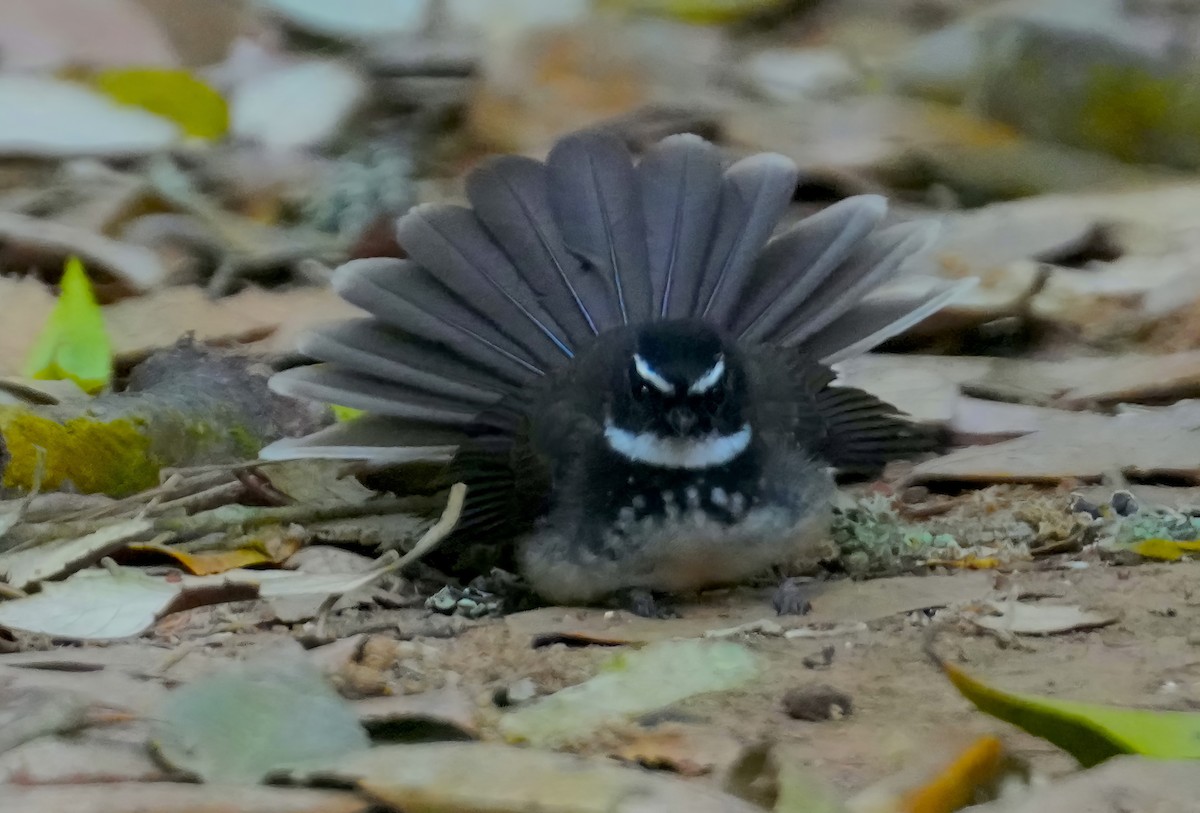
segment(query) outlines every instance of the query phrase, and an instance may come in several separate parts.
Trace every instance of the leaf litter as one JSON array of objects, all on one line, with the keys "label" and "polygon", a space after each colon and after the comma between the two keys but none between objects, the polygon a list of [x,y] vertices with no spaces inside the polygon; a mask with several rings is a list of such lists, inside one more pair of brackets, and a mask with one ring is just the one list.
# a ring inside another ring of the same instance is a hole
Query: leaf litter
[{"label": "leaf litter", "polygon": [[[1070,758],[1007,730],[998,750],[980,716],[956,705],[919,659],[920,641],[936,627],[973,666],[1025,696],[1184,712],[1198,701],[1187,660],[1200,500],[1191,437],[1196,386],[1197,185],[1192,177],[1045,140],[922,97],[923,89],[860,93],[932,24],[911,9],[784,9],[788,4],[626,3],[600,28],[576,5],[523,1],[503,24],[448,3],[398,5],[382,23],[301,0],[205,12],[204,25],[181,27],[173,3],[106,3],[112,25],[78,36],[93,9],[60,0],[47,11],[16,1],[0,12],[0,31],[36,31],[0,55],[0,95],[10,100],[0,138],[0,374],[20,373],[47,324],[57,347],[27,371],[111,388],[157,421],[171,406],[138,384],[156,364],[201,377],[199,357],[163,353],[188,331],[203,348],[264,372],[298,363],[296,335],[319,321],[353,315],[329,289],[330,268],[350,257],[400,253],[386,224],[415,202],[456,198],[459,170],[496,147],[537,155],[555,133],[607,117],[636,146],[676,131],[696,130],[735,150],[770,149],[796,157],[810,179],[797,191],[796,214],[858,190],[889,193],[899,217],[946,214],[936,270],[948,278],[981,277],[971,295],[873,355],[841,366],[844,380],[887,398],[967,447],[843,490],[828,562],[803,585],[815,608],[807,618],[775,618],[758,584],[701,597],[673,620],[632,619],[626,613],[547,607],[497,620],[493,583],[455,584],[419,560],[454,524],[422,471],[398,487],[341,465],[254,462],[260,443],[328,423],[331,414],[282,414],[266,436],[243,437],[240,417],[222,412],[211,434],[239,441],[208,458],[161,428],[150,433],[178,456],[152,454],[69,420],[123,403],[54,382],[6,381],[3,407],[22,421],[51,417],[84,445],[0,426],[0,649],[0,690],[27,699],[29,739],[0,757],[4,798],[22,810],[84,809],[86,784],[103,781],[113,809],[203,810],[345,810],[436,803],[447,809],[595,809],[594,803],[650,809],[952,809],[987,794],[1010,756],[1041,778],[1071,771]],[[222,682],[182,727],[213,723],[191,768],[253,781],[311,729],[229,767],[225,745],[255,739],[251,716],[339,692],[378,744],[351,757],[329,751],[321,761],[352,790],[182,785],[143,758],[161,709]],[[302,641],[324,678],[281,676],[248,712],[243,668],[279,639]],[[830,696],[851,698],[854,714],[835,720],[788,720],[782,703],[818,669]],[[885,807],[861,794],[900,761],[912,766],[950,731],[975,733],[930,770],[898,771]],[[98,315],[111,350],[94,359],[59,340]],[[78,285],[69,257],[84,263],[98,308],[54,326]],[[112,460],[121,471],[154,458],[134,479],[105,479],[75,463]],[[112,708],[137,720],[41,716],[62,697],[62,710]],[[596,760],[607,753],[691,777],[686,782]],[[582,758],[495,744],[515,736],[580,751]],[[778,21],[814,26],[820,47],[782,37]],[[742,67],[731,84],[708,71],[737,51]],[[860,60],[862,24],[888,32]],[[974,17],[949,2],[947,30]],[[396,29],[396,48],[372,41],[382,26]],[[299,109],[288,95],[322,84]],[[785,99],[772,65],[789,65]],[[532,771],[546,784],[515,785]],[[666,97],[676,107],[636,107]]]}]

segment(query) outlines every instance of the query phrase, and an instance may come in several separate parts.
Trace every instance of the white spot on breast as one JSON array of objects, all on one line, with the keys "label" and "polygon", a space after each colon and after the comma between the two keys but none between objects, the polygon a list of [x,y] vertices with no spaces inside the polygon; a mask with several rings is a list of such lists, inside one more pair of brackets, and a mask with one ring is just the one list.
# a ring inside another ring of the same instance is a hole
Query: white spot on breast
[{"label": "white spot on breast", "polygon": [[746,507],[746,499],[744,495],[739,492],[732,495],[730,499],[730,510],[736,517],[744,514]]},{"label": "white spot on breast", "polygon": [[685,497],[688,508],[695,509],[700,507],[700,496],[698,488],[694,486],[688,486],[685,491]]},{"label": "white spot on breast", "polygon": [[633,508],[628,506],[620,509],[618,516],[621,523],[628,524],[634,522],[636,518],[636,514]]},{"label": "white spot on breast", "polygon": [[639,511],[644,510],[647,505],[646,499],[640,495],[635,495],[632,500],[632,504],[633,508]]},{"label": "white spot on breast", "polygon": [[713,505],[722,508],[727,507],[729,503],[729,496],[725,489],[719,486],[712,489],[710,496],[710,499]]}]

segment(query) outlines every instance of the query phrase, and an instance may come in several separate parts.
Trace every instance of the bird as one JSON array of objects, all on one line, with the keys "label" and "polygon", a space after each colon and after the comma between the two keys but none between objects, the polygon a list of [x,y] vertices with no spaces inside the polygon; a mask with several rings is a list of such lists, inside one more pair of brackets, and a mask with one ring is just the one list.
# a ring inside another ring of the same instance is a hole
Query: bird
[{"label": "bird", "polygon": [[[279,372],[269,382],[276,393],[362,410],[363,417],[264,448],[262,458],[315,457],[355,459],[381,466],[434,464],[468,487],[466,501],[449,551],[504,549],[531,591],[547,603],[592,605],[616,602],[644,615],[666,614],[672,596],[750,581],[802,559],[828,539],[837,471],[876,471],[889,461],[921,455],[937,445],[936,433],[874,396],[839,382],[835,367],[919,323],[963,293],[972,280],[951,281],[921,272],[939,224],[933,220],[884,225],[888,202],[880,195],[851,196],[790,224],[786,222],[800,175],[796,163],[781,154],[762,153],[736,158],[695,134],[670,135],[636,156],[616,133],[597,126],[560,137],[544,160],[518,155],[493,155],[467,173],[466,205],[424,202],[397,219],[395,236],[406,257],[352,260],[335,271],[332,286],[365,315],[313,331],[300,340],[300,352],[316,362]],[[799,612],[802,601],[776,597],[780,612]],[[903,276],[900,293],[879,289]]]}]

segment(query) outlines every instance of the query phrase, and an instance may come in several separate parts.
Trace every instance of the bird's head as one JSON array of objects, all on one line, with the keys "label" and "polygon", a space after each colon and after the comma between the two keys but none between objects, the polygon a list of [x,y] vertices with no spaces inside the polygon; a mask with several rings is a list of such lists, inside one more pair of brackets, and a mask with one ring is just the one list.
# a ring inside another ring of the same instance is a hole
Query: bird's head
[{"label": "bird's head", "polygon": [[612,397],[605,435],[611,449],[632,461],[674,468],[705,468],[726,464],[749,446],[751,431],[744,414],[746,382],[739,355],[714,329],[701,322],[688,320],[653,323],[636,332],[629,354],[614,372]]}]

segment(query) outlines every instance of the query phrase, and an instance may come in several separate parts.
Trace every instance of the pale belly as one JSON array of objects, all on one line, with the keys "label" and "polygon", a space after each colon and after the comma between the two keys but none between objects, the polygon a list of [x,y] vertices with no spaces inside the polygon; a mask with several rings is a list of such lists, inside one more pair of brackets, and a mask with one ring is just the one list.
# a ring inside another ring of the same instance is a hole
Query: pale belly
[{"label": "pale belly", "polygon": [[[832,552],[829,534],[833,480],[826,472],[801,465],[777,501],[749,508],[735,523],[717,521],[700,511],[681,511],[670,517],[646,517],[618,529],[607,529],[596,543],[595,530],[553,515],[520,543],[521,570],[533,589],[550,602],[588,603],[620,590],[638,588],[667,593],[684,593],[723,585],[736,584],[766,573],[770,568],[806,559],[815,561]],[[589,545],[583,542],[590,530],[593,535]]]}]

